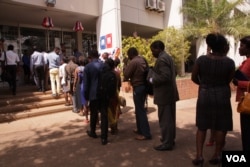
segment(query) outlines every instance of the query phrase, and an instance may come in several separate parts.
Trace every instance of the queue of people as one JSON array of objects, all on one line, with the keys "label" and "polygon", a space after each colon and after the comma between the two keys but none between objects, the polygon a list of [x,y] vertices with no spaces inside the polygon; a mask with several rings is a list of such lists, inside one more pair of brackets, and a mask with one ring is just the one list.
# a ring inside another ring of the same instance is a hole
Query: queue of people
[{"label": "queue of people", "polygon": [[[192,161],[193,165],[200,166],[204,163],[203,148],[206,137],[206,132],[209,128],[211,131],[211,135],[207,146],[215,145],[214,152],[208,162],[213,165],[217,165],[221,163],[221,155],[226,143],[226,138],[227,132],[233,130],[232,109],[230,98],[231,98],[231,92],[230,85],[231,81],[237,87],[236,94],[236,101],[239,102],[241,98],[247,90],[250,76],[250,36],[246,36],[240,39],[240,43],[239,52],[240,56],[246,56],[246,58],[238,68],[238,69],[243,77],[238,77],[235,71],[235,64],[233,60],[227,56],[229,49],[229,44],[225,37],[221,34],[215,33],[207,34],[206,41],[209,51],[207,55],[200,56],[196,61],[192,74],[192,80],[199,85],[199,89],[196,110],[196,124],[197,128],[196,139],[196,158]],[[250,151],[250,131],[248,127],[250,115],[241,113],[240,118],[242,150],[245,151]]]},{"label": "queue of people", "polygon": [[[52,92],[52,96],[56,97],[60,94],[62,85],[65,101],[65,106],[73,105],[73,112],[86,116],[86,123],[90,122],[90,126],[86,133],[90,138],[97,138],[96,130],[99,120],[101,123],[101,144],[105,146],[108,142],[108,135],[109,123],[112,134],[117,134],[118,130],[118,120],[120,112],[119,95],[119,89],[121,85],[120,71],[116,68],[120,61],[110,59],[106,53],[100,56],[97,50],[91,50],[88,58],[79,54],[77,64],[74,56],[63,56],[61,63],[59,54],[60,48],[56,47],[53,52],[48,53],[46,60],[34,51],[31,57],[31,71],[35,73],[38,81],[39,90],[45,91],[43,80],[44,75],[41,71],[41,66],[47,65],[49,70]],[[247,89],[249,83],[249,79],[242,80],[235,76],[235,64],[233,60],[227,56],[229,49],[229,44],[226,38],[222,34],[216,33],[211,33],[206,36],[206,42],[208,49],[207,54],[199,56],[196,61],[192,73],[191,80],[199,86],[196,108],[196,118],[195,123],[197,127],[196,136],[196,157],[192,161],[193,165],[198,166],[204,163],[203,151],[207,130],[211,130],[212,133],[211,140],[215,145],[214,153],[211,156],[209,163],[215,165],[221,163],[221,154],[226,142],[226,136],[228,132],[233,130],[233,126],[230,82],[237,86],[236,97],[236,101],[239,101],[241,97]],[[140,141],[145,140],[151,140],[152,136],[150,126],[147,115],[147,111],[144,106],[146,98],[146,82],[153,84],[154,96],[154,104],[156,104],[158,109],[158,116],[161,139],[160,137],[161,144],[153,148],[157,151],[169,151],[174,150],[176,134],[176,103],[179,99],[179,95],[176,83],[176,69],[172,57],[166,52],[164,43],[159,40],[155,40],[150,46],[152,54],[156,59],[155,65],[152,70],[149,76],[145,77],[145,74],[148,69],[147,63],[143,57],[139,55],[138,50],[134,47],[129,48],[127,52],[128,58],[128,63],[123,72],[124,76],[124,81],[129,81],[133,88],[133,98],[135,109],[135,129],[132,131],[136,134],[135,139]],[[250,78],[250,36],[245,36],[240,41],[239,55],[247,57],[238,69],[248,78]],[[250,120],[250,115],[244,114],[240,115],[242,146],[244,151],[250,151],[250,130],[247,125]],[[108,80],[109,84],[115,81],[115,94],[111,96],[100,94],[104,89],[102,86],[104,71],[108,72],[116,78]],[[7,58],[4,59],[5,55],[2,53],[1,58],[2,62],[7,61],[7,67],[16,72],[17,66],[20,61],[13,52],[13,46],[10,45],[6,54]],[[12,93],[15,94],[16,87],[13,79],[12,86]],[[87,117],[90,112],[90,119]]]},{"label": "queue of people", "polygon": [[[196,124],[197,128],[196,137],[196,157],[192,161],[193,165],[198,166],[202,165],[205,160],[203,156],[203,150],[207,129],[211,130],[210,142],[206,146],[211,146],[215,144],[214,152],[209,160],[210,165],[217,165],[221,163],[221,155],[226,143],[226,136],[228,132],[233,130],[232,109],[231,100],[231,93],[230,82],[237,86],[236,97],[236,101],[240,101],[242,96],[247,89],[249,83],[250,73],[249,56],[250,58],[250,36],[246,36],[240,40],[239,54],[247,58],[238,69],[242,72],[246,79],[238,79],[235,73],[235,64],[233,60],[227,56],[229,49],[229,44],[227,40],[222,34],[216,33],[207,34],[206,40],[208,51],[207,55],[202,55],[196,60],[192,74],[192,81],[199,86],[196,110]],[[160,41],[154,41],[150,46],[153,56],[157,59],[151,75],[148,79],[153,84],[154,90],[154,102],[158,108],[158,116],[161,133],[161,144],[153,148],[158,151],[172,151],[175,145],[176,130],[176,103],[179,99],[178,91],[176,85],[176,76],[174,64],[171,56],[165,52],[164,43]],[[127,51],[129,62],[124,71],[124,78],[130,81],[133,87],[133,97],[135,106],[136,128],[134,132],[138,134],[134,139],[141,140],[150,140],[152,137],[150,133],[150,128],[146,113],[142,106],[145,99],[145,85],[143,82],[143,72],[145,65],[138,53],[137,49],[132,47]],[[240,114],[242,142],[243,151],[248,151],[250,148],[250,132],[248,126],[250,116],[246,114]]]}]

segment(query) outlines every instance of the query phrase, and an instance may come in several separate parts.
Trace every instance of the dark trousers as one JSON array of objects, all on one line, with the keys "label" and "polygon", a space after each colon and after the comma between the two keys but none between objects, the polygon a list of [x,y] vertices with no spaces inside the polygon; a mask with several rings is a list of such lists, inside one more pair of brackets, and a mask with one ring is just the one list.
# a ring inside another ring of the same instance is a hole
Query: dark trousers
[{"label": "dark trousers", "polygon": [[96,132],[96,125],[98,118],[98,114],[100,107],[99,107],[100,105],[99,100],[90,100],[89,109],[90,107],[90,132],[93,134],[97,133]]},{"label": "dark trousers", "polygon": [[45,91],[45,73],[44,66],[42,65],[35,65],[35,71],[34,69],[35,76],[37,79],[37,84],[39,85],[37,85],[40,90]]},{"label": "dark trousers", "polygon": [[162,143],[167,146],[172,147],[176,136],[176,103],[172,103],[174,104],[166,105],[158,105],[158,116],[161,133],[162,139]]},{"label": "dark trousers", "polygon": [[101,138],[103,139],[107,139],[108,137],[108,102],[105,100],[103,100],[101,104],[101,110],[100,108],[101,118]]},{"label": "dark trousers", "polygon": [[107,111],[108,105],[104,102],[100,100],[91,100],[90,103],[90,132],[93,134],[97,133],[96,132],[96,125],[98,118],[98,114],[100,111],[101,115],[101,138],[103,139],[107,139],[108,135],[108,113]]},{"label": "dark trousers", "polygon": [[241,131],[242,143],[243,151],[250,151],[250,126],[249,128],[250,120],[250,115],[246,114],[240,114],[240,119]]},{"label": "dark trousers", "polygon": [[10,74],[10,80],[8,81],[9,85],[12,90],[12,94],[15,95],[16,93],[16,78],[17,66],[15,65],[8,65],[4,68],[7,68],[4,70],[7,70]]},{"label": "dark trousers", "polygon": [[138,133],[146,137],[151,137],[150,128],[147,115],[147,112],[144,105],[145,105],[146,93],[146,87],[143,85],[139,86],[137,86],[133,87],[133,99],[135,107],[136,121],[136,122]]}]

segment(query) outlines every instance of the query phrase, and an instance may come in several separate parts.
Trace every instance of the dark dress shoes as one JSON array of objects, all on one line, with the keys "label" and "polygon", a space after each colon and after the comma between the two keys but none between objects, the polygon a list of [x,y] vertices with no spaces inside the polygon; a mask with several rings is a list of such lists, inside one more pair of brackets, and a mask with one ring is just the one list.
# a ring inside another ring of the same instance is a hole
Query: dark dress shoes
[{"label": "dark dress shoes", "polygon": [[87,133],[89,137],[96,138],[97,138],[97,135],[95,133],[91,133],[90,131],[85,132]]},{"label": "dark dress shoes", "polygon": [[[163,140],[164,139],[160,138],[160,141],[163,142]],[[173,146],[175,146],[175,141],[173,141]]]},{"label": "dark dress shoes", "polygon": [[108,143],[107,139],[101,139],[101,141],[102,145],[106,145]]},{"label": "dark dress shoes", "polygon": [[173,147],[168,146],[161,144],[163,145],[161,145],[154,147],[155,150],[160,151],[169,151],[173,150]]}]

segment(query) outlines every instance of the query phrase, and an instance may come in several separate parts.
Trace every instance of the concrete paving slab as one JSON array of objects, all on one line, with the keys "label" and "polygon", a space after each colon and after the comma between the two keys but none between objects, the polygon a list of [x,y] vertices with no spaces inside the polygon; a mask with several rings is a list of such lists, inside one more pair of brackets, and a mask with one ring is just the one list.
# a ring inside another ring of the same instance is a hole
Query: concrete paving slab
[{"label": "concrete paving slab", "polygon": [[[81,167],[85,166],[94,167],[153,167],[157,166],[162,167],[192,167],[191,159],[195,157],[195,135],[196,131],[195,122],[195,112],[196,98],[192,99],[184,100],[177,102],[177,129],[176,146],[173,151],[161,152],[156,151],[152,148],[160,143],[160,133],[157,115],[157,108],[153,103],[151,98],[149,98],[148,118],[149,118],[151,130],[153,136],[153,140],[141,141],[134,140],[135,135],[132,131],[135,127],[135,122],[134,107],[131,93],[121,93],[127,100],[127,106],[122,109],[123,113],[119,121],[119,135],[109,135],[109,144],[105,146],[101,145],[100,138],[94,139],[90,138],[86,135],[86,131],[89,125],[84,123],[84,117],[78,115],[69,111],[52,114],[0,124],[0,167],[18,167],[22,166],[29,167],[37,166],[35,167]],[[239,115],[236,111],[235,95],[233,93],[232,98],[234,131],[228,133],[225,150],[241,150],[240,134]],[[210,166],[208,160],[211,158],[214,147],[204,147],[205,166]],[[98,129],[96,134],[100,135],[100,129]]]}]

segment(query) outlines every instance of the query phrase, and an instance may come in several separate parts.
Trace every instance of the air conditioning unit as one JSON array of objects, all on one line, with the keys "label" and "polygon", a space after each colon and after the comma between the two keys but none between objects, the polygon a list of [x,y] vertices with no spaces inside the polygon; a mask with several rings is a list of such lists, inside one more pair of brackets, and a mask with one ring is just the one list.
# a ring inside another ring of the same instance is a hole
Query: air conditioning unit
[{"label": "air conditioning unit", "polygon": [[47,6],[52,7],[54,7],[56,3],[56,0],[45,0],[45,1],[47,5]]},{"label": "air conditioning unit", "polygon": [[162,1],[164,0],[157,0],[156,7],[158,12],[164,12],[165,10],[165,2]]},{"label": "air conditioning unit", "polygon": [[156,10],[156,0],[146,0],[146,3],[145,8],[151,10]]}]

